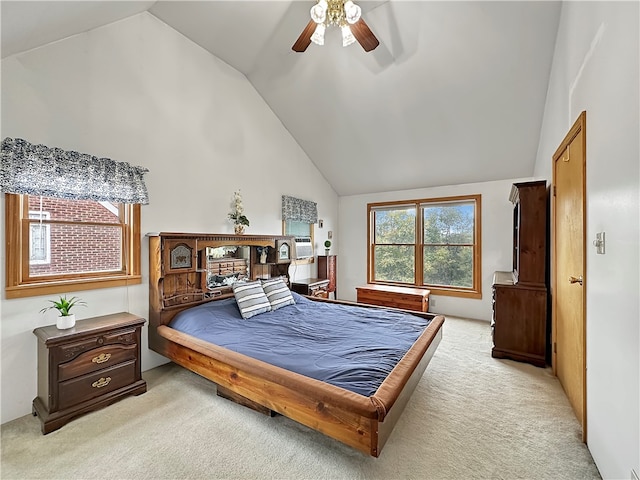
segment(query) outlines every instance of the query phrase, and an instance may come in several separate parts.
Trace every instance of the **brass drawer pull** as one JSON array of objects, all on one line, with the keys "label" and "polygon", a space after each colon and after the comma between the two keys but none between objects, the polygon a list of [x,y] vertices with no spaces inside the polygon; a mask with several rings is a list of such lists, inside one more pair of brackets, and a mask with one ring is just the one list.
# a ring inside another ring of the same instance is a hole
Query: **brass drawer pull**
[{"label": "brass drawer pull", "polygon": [[97,388],[101,388],[108,385],[111,381],[111,377],[101,377],[100,379],[92,383],[92,387]]},{"label": "brass drawer pull", "polygon": [[110,353],[101,353],[101,354],[93,358],[92,357],[92,362],[98,364],[100,364],[106,362],[110,359],[111,355]]}]

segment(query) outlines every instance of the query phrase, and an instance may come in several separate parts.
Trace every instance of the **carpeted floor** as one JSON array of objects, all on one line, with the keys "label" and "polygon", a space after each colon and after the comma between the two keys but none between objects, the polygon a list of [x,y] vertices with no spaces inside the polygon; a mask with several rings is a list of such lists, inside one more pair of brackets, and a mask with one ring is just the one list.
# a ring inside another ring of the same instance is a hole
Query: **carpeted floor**
[{"label": "carpeted floor", "polygon": [[216,396],[214,384],[171,363],[143,373],[149,392],[137,397],[129,397],[102,410],[84,416],[43,437],[38,419],[28,415],[1,426],[1,478],[6,479],[165,479],[204,479],[208,478],[249,479],[485,479],[597,479],[601,478],[587,448],[581,441],[580,427],[558,382],[549,370],[507,360],[491,359],[490,327],[486,322],[447,318],[444,327],[444,338],[379,458],[369,457],[283,417],[269,418]]}]

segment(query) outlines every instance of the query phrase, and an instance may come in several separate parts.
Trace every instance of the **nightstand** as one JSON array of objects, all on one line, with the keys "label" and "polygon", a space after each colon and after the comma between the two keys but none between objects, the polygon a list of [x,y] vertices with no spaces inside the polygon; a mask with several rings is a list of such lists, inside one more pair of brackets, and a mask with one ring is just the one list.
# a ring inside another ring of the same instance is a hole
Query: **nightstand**
[{"label": "nightstand", "polygon": [[328,298],[328,291],[330,279],[310,278],[305,279],[297,280],[292,282],[291,289],[297,293],[317,297]]},{"label": "nightstand", "polygon": [[75,327],[65,330],[58,330],[55,325],[37,328],[33,332],[38,338],[38,395],[33,402],[32,413],[40,418],[42,434],[46,434],[58,429],[77,416],[102,408],[128,395],[137,395],[146,392],[146,383],[141,376],[141,329],[146,320],[130,313],[118,313],[77,321]]}]

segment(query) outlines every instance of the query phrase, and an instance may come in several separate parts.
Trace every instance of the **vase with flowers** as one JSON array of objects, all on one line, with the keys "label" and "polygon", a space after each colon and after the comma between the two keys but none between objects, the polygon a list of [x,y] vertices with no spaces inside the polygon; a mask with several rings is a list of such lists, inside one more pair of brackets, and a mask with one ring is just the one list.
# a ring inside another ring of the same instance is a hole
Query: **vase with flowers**
[{"label": "vase with flowers", "polygon": [[232,211],[228,214],[229,219],[233,221],[234,225],[234,230],[237,235],[240,235],[244,233],[244,227],[250,225],[248,218],[244,214],[244,210],[240,190],[236,190],[234,194],[232,206]]}]

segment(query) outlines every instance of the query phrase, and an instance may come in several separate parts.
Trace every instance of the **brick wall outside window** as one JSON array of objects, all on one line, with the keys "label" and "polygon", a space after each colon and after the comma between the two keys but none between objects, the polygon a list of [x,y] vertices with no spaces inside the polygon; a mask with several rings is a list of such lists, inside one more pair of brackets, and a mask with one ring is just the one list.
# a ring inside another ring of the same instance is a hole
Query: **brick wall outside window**
[{"label": "brick wall outside window", "polygon": [[[110,271],[122,269],[121,237],[122,231],[117,210],[118,205],[113,205],[115,213],[108,208],[111,204],[104,205],[99,202],[76,200],[68,200],[43,197],[40,206],[40,197],[30,196],[28,206],[29,212],[47,212],[49,220],[60,220],[76,222],[90,222],[109,223],[114,225],[68,224],[51,224],[48,244],[50,263],[30,263],[30,276],[98,271]],[[39,220],[34,220],[31,224],[37,224]]]}]

